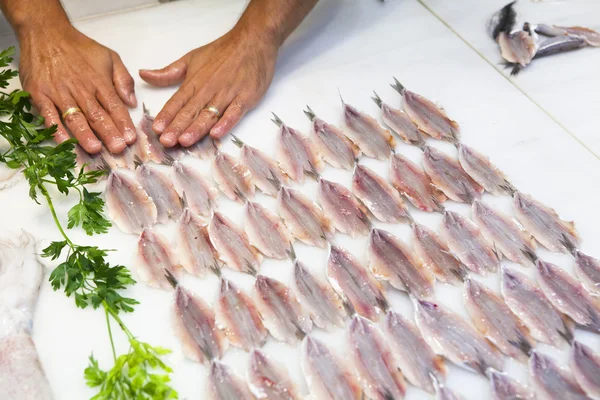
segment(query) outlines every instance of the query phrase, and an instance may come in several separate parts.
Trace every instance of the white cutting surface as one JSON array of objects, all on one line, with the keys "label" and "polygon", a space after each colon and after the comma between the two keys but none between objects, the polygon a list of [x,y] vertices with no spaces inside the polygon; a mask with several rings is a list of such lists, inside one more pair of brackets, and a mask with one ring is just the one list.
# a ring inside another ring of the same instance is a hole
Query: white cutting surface
[{"label": "white cutting surface", "polygon": [[[409,88],[439,102],[461,126],[463,141],[488,155],[521,190],[556,208],[563,217],[575,220],[582,238],[582,249],[598,257],[600,252],[594,245],[600,238],[597,183],[600,179],[600,163],[595,156],[416,1],[409,0],[387,2],[330,0],[319,5],[282,51],[273,83],[262,103],[235,130],[241,139],[274,155],[273,146],[277,130],[268,118],[273,110],[287,123],[306,132],[310,124],[301,111],[307,103],[326,120],[341,123],[338,87],[346,101],[376,116],[378,109],[369,98],[373,89],[388,103],[399,105],[399,96],[388,86],[394,75]],[[244,1],[181,1],[148,9],[77,23],[79,29],[119,52],[130,71],[163,66],[190,49],[213,40],[233,25],[241,11]],[[73,300],[52,289],[46,281],[42,288],[34,322],[34,339],[57,399],[88,399],[94,392],[85,386],[82,374],[91,352],[105,368],[112,362],[103,312],[76,309]],[[137,285],[127,293],[141,302],[134,313],[123,317],[130,329],[144,341],[174,349],[167,361],[174,368],[173,383],[183,399],[205,399],[206,367],[184,360],[170,324],[171,293]],[[27,198],[27,185],[23,183],[0,193],[3,233],[26,229],[43,241],[60,239],[46,207],[38,206]],[[600,51],[586,50],[568,57],[548,59],[522,74],[523,83],[544,68],[554,68],[545,91],[530,92],[541,100],[554,97],[561,99],[580,86],[598,86],[597,76],[573,79],[573,70],[600,57]],[[76,241],[116,249],[109,260],[130,265],[136,248],[136,237],[112,228],[109,234],[91,238],[78,231],[69,232]],[[490,398],[487,380],[451,365],[447,384],[469,400]],[[299,352],[295,348],[270,340],[263,350],[287,368],[293,380],[307,393],[299,365]],[[462,3],[454,6],[455,25],[470,31],[473,42],[483,46],[487,39],[474,16],[484,12]],[[156,113],[175,89],[152,89],[136,78],[138,99]],[[460,288],[438,284],[435,291],[440,303],[465,315]],[[317,273],[323,277],[327,252],[297,244],[297,254]],[[218,289],[217,278],[199,280],[191,277],[183,282],[212,304]],[[260,272],[291,284],[291,262],[266,260]],[[328,333],[317,330],[314,334],[349,359],[343,331]],[[367,238],[352,239],[337,234],[336,241],[364,261]],[[223,360],[242,375],[247,365],[247,353],[230,348]],[[412,308],[405,294],[389,289],[388,293],[395,310],[411,316]],[[598,115],[579,111],[577,126],[590,133],[597,128]],[[221,197],[220,209],[235,221],[240,221],[242,207]],[[542,257],[572,271],[572,258],[539,251]],[[349,185],[351,173],[327,168],[324,177]],[[418,221],[437,228],[440,215],[413,212]],[[420,163],[421,154],[417,149],[400,143],[396,150]],[[484,196],[485,200],[510,213],[510,198]],[[515,361],[505,364],[513,376],[526,380],[526,369]],[[599,336],[577,331],[577,338],[599,350]],[[409,227],[377,224],[405,239],[409,239]],[[225,274],[248,291],[254,279],[238,274]],[[361,161],[387,177],[387,163],[366,159]],[[59,215],[64,216],[72,203],[56,195]],[[407,399],[427,399],[432,397],[412,387],[408,389]],[[542,350],[566,362],[568,353],[539,345]],[[499,290],[499,278],[495,276],[483,280],[495,290]],[[314,199],[316,184],[309,180],[303,188]],[[126,344],[115,326],[119,352],[126,351]],[[274,210],[273,200],[259,194],[257,200]],[[469,215],[468,206],[452,204],[448,207]],[[228,141],[222,149],[237,156],[237,149]],[[156,228],[172,237],[173,225]],[[7,36],[0,41],[2,48],[14,41]],[[585,24],[574,16],[572,21],[564,14],[565,22]],[[141,116],[141,109],[131,111],[136,122]],[[570,96],[565,102],[573,107],[577,96]],[[453,147],[438,145],[454,155]],[[534,271],[516,267],[532,276]],[[207,172],[209,165],[199,163]]]}]

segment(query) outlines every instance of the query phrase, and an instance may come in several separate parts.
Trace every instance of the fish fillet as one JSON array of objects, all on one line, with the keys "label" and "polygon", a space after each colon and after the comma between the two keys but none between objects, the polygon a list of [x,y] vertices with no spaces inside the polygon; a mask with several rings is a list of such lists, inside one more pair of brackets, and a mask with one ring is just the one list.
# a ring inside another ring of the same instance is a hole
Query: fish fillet
[{"label": "fish fillet", "polygon": [[579,386],[569,370],[551,358],[536,351],[534,351],[529,361],[529,370],[532,382],[539,400],[556,400],[558,393],[561,400],[590,400]]},{"label": "fish fillet", "polygon": [[387,126],[401,138],[404,142],[418,147],[422,149],[425,147],[425,138],[417,126],[404,111],[398,110],[383,102],[375,92],[374,95],[373,100],[381,110],[383,123]]},{"label": "fish fillet", "polygon": [[138,180],[153,201],[157,209],[157,222],[162,223],[167,223],[169,219],[177,219],[181,215],[182,209],[182,205],[179,196],[175,190],[171,179],[158,169],[147,164],[142,164],[136,171]]},{"label": "fish fillet", "polygon": [[340,184],[320,178],[317,197],[319,204],[325,213],[331,220],[333,226],[339,231],[354,237],[358,235],[367,235],[371,228],[371,222],[367,214],[367,210],[349,190]]},{"label": "fish fillet", "polygon": [[136,161],[134,158],[134,153],[131,147],[127,146],[120,154],[112,154],[107,148],[103,146],[100,153],[100,156],[102,159],[111,170],[120,169],[118,168],[134,170]]},{"label": "fish fillet", "polygon": [[138,147],[142,149],[141,153],[142,155],[141,162],[154,161],[155,163],[171,165],[174,160],[178,160],[183,157],[183,151],[180,146],[169,148],[165,148],[160,142],[159,137],[153,130],[152,125],[154,121],[154,117],[150,115],[144,104],[143,109],[143,116],[138,126],[136,143]]},{"label": "fish fillet", "polygon": [[561,36],[559,37],[553,37],[542,41],[538,46],[534,59],[536,59],[575,50],[580,49],[589,45],[584,38],[565,36]]},{"label": "fish fillet", "polygon": [[443,210],[442,203],[447,199],[444,194],[434,187],[429,177],[423,172],[422,168],[412,162],[400,154],[396,154],[391,157],[390,168],[390,180],[393,186],[411,202],[414,206],[423,211],[430,212],[439,212]]},{"label": "fish fillet", "polygon": [[198,157],[200,159],[214,159],[219,152],[220,142],[218,139],[215,139],[207,135],[191,146],[186,148],[185,149],[188,154]]},{"label": "fish fillet", "polygon": [[533,400],[536,398],[535,394],[531,388],[522,384],[507,374],[491,369],[488,372],[488,378],[490,381],[492,392],[492,396],[493,400]]},{"label": "fish fillet", "polygon": [[[96,154],[92,155],[86,152],[79,144],[75,144],[74,153],[75,151],[77,170],[83,168],[85,172],[100,170],[108,172],[110,170],[110,166],[108,164],[104,159],[101,154]],[[14,169],[16,170],[11,170],[14,174],[18,173],[18,170]],[[2,180],[2,186],[7,179],[11,176]]]},{"label": "fish fillet", "polygon": [[575,250],[573,254],[575,258],[575,273],[585,288],[593,295],[600,295],[600,260],[585,254],[579,250]]},{"label": "fish fillet", "polygon": [[172,168],[172,176],[174,187],[178,194],[183,199],[190,210],[199,215],[205,217],[209,217],[212,210],[216,207],[215,200],[218,194],[217,189],[198,171],[192,167],[180,162],[174,161]]},{"label": "fish fillet", "polygon": [[568,36],[583,39],[589,46],[600,47],[600,33],[588,28],[576,26],[568,27],[540,24],[535,27],[536,32],[546,36],[556,37],[559,36]]},{"label": "fish fillet", "polygon": [[211,362],[209,370],[208,388],[208,392],[210,400],[255,400],[246,383],[242,378],[238,376],[225,364],[215,360]]},{"label": "fish fillet", "polygon": [[445,386],[441,385],[439,385],[436,389],[436,400],[462,400],[463,398]]},{"label": "fish fillet", "polygon": [[250,244],[256,248],[267,257],[277,259],[295,258],[295,253],[292,244],[293,237],[278,215],[273,213],[258,203],[248,202],[245,207],[245,231],[248,236]]},{"label": "fish fillet", "polygon": [[323,168],[323,162],[321,159],[316,147],[309,138],[298,131],[285,125],[281,120],[275,116],[274,122],[280,127],[279,137],[277,143],[277,158],[282,168],[291,179],[299,183],[303,183],[305,174],[316,180],[319,176],[319,174]]},{"label": "fish fillet", "polygon": [[580,386],[590,396],[594,398],[600,398],[600,354],[593,352],[591,348],[579,342],[575,341],[573,344],[571,360],[571,366],[573,375]]},{"label": "fish fillet", "polygon": [[218,255],[210,240],[207,227],[200,218],[189,209],[185,208],[178,221],[177,238],[177,246],[178,252],[181,258],[181,263],[187,272],[193,275],[201,277],[205,276],[207,270],[209,270],[218,275],[220,268],[218,260]]},{"label": "fish fillet", "polygon": [[460,144],[458,151],[458,158],[460,165],[463,169],[473,180],[491,194],[499,195],[506,193],[512,196],[516,190],[513,185],[509,182],[504,174],[494,165],[490,162],[489,158],[466,145]]},{"label": "fish fillet", "polygon": [[229,199],[243,203],[254,197],[255,189],[255,184],[251,173],[248,168],[231,156],[225,153],[218,153],[212,164],[213,177],[221,190]]},{"label": "fish fillet", "polygon": [[171,247],[167,239],[161,235],[149,229],[145,229],[140,235],[137,246],[137,272],[143,282],[152,287],[167,289],[171,287],[165,275],[166,270],[173,274],[177,274],[180,270],[180,266],[171,250]]},{"label": "fish fillet", "polygon": [[299,400],[302,398],[294,384],[283,366],[270,360],[267,356],[258,349],[254,349],[250,354],[250,363],[247,375],[251,392],[259,399],[278,400]]},{"label": "fish fillet", "polygon": [[356,108],[343,102],[342,100],[343,111],[345,124],[348,129],[346,133],[349,139],[357,145],[363,154],[369,157],[382,160],[389,158],[395,147],[396,143],[394,138],[390,132],[382,127],[374,118],[360,111]]},{"label": "fish fillet", "polygon": [[521,30],[510,33],[501,32],[498,36],[498,44],[499,44],[502,56],[507,62],[520,65],[522,67],[527,66],[532,60],[537,50],[537,46],[534,38],[527,32]]}]

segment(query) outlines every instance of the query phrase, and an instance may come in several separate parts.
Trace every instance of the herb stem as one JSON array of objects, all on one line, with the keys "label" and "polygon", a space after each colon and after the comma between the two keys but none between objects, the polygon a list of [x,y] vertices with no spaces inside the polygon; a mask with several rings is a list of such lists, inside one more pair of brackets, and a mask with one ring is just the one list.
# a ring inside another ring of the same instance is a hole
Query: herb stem
[{"label": "herb stem", "polygon": [[114,362],[116,363],[117,359],[115,347],[112,333],[109,315],[108,309],[107,309],[105,305],[105,312],[106,320],[109,336],[112,351],[113,357]]},{"label": "herb stem", "polygon": [[39,184],[38,186],[40,190],[44,196],[46,200],[50,210],[55,223],[58,229],[65,240],[69,245],[72,249],[74,246],[74,244],[66,234],[59,220],[55,210],[53,202],[48,192],[43,184]]}]

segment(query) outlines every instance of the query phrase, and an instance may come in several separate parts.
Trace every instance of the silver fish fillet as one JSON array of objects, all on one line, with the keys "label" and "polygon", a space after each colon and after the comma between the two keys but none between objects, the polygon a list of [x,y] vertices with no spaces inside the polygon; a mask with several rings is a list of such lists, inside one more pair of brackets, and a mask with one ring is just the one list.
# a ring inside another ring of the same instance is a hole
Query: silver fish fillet
[{"label": "silver fish fillet", "polygon": [[258,203],[248,202],[245,207],[245,231],[248,236],[250,244],[257,248],[263,254],[267,257],[276,259],[295,258],[295,253],[292,244],[293,237],[279,216],[273,213]]},{"label": "silver fish fillet", "polygon": [[277,143],[277,158],[282,168],[291,179],[299,183],[303,183],[305,174],[316,180],[323,167],[323,162],[321,159],[316,147],[309,138],[298,131],[285,125],[276,115],[273,120],[280,128],[279,137]]},{"label": "silver fish fillet", "polygon": [[572,27],[567,27],[552,25],[540,24],[535,26],[535,31],[540,34],[552,37],[567,36],[584,39],[589,46],[600,47],[600,33],[597,32],[588,28],[576,26]]},{"label": "silver fish fillet", "polygon": [[220,141],[211,137],[208,135],[201,139],[193,145],[186,148],[185,149],[188,154],[195,156],[201,159],[214,159],[219,152]]},{"label": "silver fish fillet", "polygon": [[600,354],[593,352],[591,348],[579,342],[575,341],[573,344],[571,360],[571,366],[573,375],[580,386],[590,396],[594,398],[600,398]]},{"label": "silver fish fillet", "polygon": [[446,374],[446,368],[443,360],[440,356],[436,355],[423,338],[417,327],[399,314],[390,311],[386,316],[385,325],[385,331],[389,339],[395,355],[397,364],[399,368],[410,383],[415,386],[420,388],[429,393],[434,394],[434,380],[438,381],[442,381]]},{"label": "silver fish fillet", "polygon": [[175,161],[172,167],[172,175],[174,187],[181,198],[185,200],[186,205],[195,213],[204,217],[210,217],[212,209],[216,207],[215,203],[218,193],[217,189],[198,171],[192,167],[181,162]]},{"label": "silver fish fillet", "polygon": [[[100,170],[109,171],[110,167],[104,159],[101,154],[96,154],[92,155],[86,152],[79,144],[75,144],[74,153],[75,151],[77,169],[84,168],[84,172]],[[18,170],[12,170],[14,174],[18,173]],[[2,180],[3,182],[11,176]]]},{"label": "silver fish fillet", "polygon": [[143,105],[143,116],[138,126],[136,144],[141,150],[142,157],[139,163],[144,163],[148,161],[154,161],[155,163],[166,164],[170,165],[175,160],[179,160],[183,155],[183,150],[178,146],[170,148],[165,148],[160,142],[159,137],[153,130],[152,125],[154,121],[154,117],[150,115],[149,110]]},{"label": "silver fish fillet", "polygon": [[393,186],[411,202],[414,206],[423,211],[430,212],[439,212],[443,210],[442,203],[448,198],[433,185],[430,178],[423,172],[422,168],[412,162],[400,154],[396,154],[391,157],[390,170],[390,180]]},{"label": "silver fish fillet", "polygon": [[143,282],[152,287],[157,287],[167,289],[171,287],[165,275],[166,271],[176,275],[179,271],[180,267],[172,251],[170,245],[165,237],[149,229],[145,229],[140,236],[137,245],[137,272]]},{"label": "silver fish fillet", "polygon": [[182,209],[181,201],[173,185],[172,180],[159,170],[147,164],[142,164],[136,171],[138,180],[151,198],[156,206],[157,210],[157,222],[162,223],[166,223],[170,219],[177,219],[181,215]]},{"label": "silver fish fillet", "polygon": [[254,296],[255,296],[257,306],[264,319],[264,324],[275,339],[294,345],[296,340],[301,340],[312,330],[312,322],[308,313],[303,308],[291,290],[284,284],[274,279],[259,274],[256,279]]},{"label": "silver fish fillet", "polygon": [[258,349],[254,349],[250,354],[250,363],[247,374],[251,392],[259,399],[278,400],[299,400],[302,398],[294,384],[283,366],[274,362]]},{"label": "silver fish fillet", "polygon": [[417,126],[404,111],[398,110],[383,102],[376,92],[372,98],[372,99],[382,111],[382,119],[385,125],[389,127],[394,132],[406,143],[416,146],[422,149],[425,147],[425,138]]},{"label": "silver fish fillet", "polygon": [[242,231],[229,219],[219,212],[215,212],[209,224],[208,229],[210,240],[219,255],[219,258],[230,268],[237,271],[254,275],[257,273],[263,258],[256,249],[250,245],[247,235]]},{"label": "silver fish fillet", "polygon": [[552,400],[557,399],[557,393],[561,400],[591,400],[582,390],[569,370],[565,367],[560,365],[553,359],[534,350],[529,361],[529,368],[531,379],[539,400]]},{"label": "silver fish fillet", "polygon": [[156,206],[148,194],[138,182],[121,172],[117,171],[112,171],[107,182],[105,193],[106,199],[107,213],[110,219],[118,226],[120,230],[126,233],[140,233],[143,229],[153,227],[157,221],[157,210]]},{"label": "silver fish fillet", "polygon": [[600,260],[585,254],[579,250],[575,250],[573,254],[575,258],[575,273],[583,285],[591,294],[600,295]]},{"label": "silver fish fillet", "polygon": [[493,368],[502,371],[503,358],[479,332],[459,316],[437,304],[424,300],[416,301],[416,322],[424,338],[434,351],[457,365],[463,365],[475,371],[485,375],[488,368]]},{"label": "silver fish fillet", "polygon": [[336,246],[331,246],[327,266],[327,277],[335,290],[345,302],[351,304],[354,311],[358,314],[375,321],[378,320],[381,314],[387,312],[389,305],[382,291],[381,286],[358,261],[355,257],[345,250]]},{"label": "silver fish fillet", "polygon": [[208,391],[210,400],[255,400],[246,383],[242,378],[238,376],[225,364],[215,360],[211,362],[209,370]]},{"label": "silver fish fillet", "polygon": [[177,248],[181,259],[181,263],[185,270],[189,273],[196,276],[203,277],[209,270],[218,275],[220,268],[218,260],[218,255],[210,240],[207,227],[199,217],[189,209],[185,208],[178,221],[177,238]]},{"label": "silver fish fillet", "polygon": [[538,46],[534,59],[536,59],[562,53],[579,49],[588,46],[588,44],[585,39],[577,37],[565,36],[561,36],[559,37],[553,37],[542,41]]},{"label": "silver fish fillet", "polygon": [[390,132],[382,127],[375,119],[352,106],[347,104],[342,100],[345,125],[348,127],[347,136],[359,147],[363,154],[369,157],[384,160],[388,158],[395,148],[396,143],[394,138]]},{"label": "silver fish fillet", "polygon": [[212,164],[213,176],[218,185],[221,190],[229,199],[243,203],[254,197],[255,189],[255,184],[251,173],[248,168],[231,156],[225,153],[218,153]]},{"label": "silver fish fillet", "polygon": [[428,269],[424,268],[418,263],[413,255],[412,249],[395,236],[386,231],[379,229],[373,229],[370,234],[367,250],[367,258],[369,266],[374,275],[378,278],[388,280],[392,286],[400,290],[405,291],[417,298],[430,298],[434,297],[434,277]]},{"label": "silver fish fillet", "polygon": [[538,287],[524,275],[514,270],[503,267],[501,282],[501,287],[502,293],[507,305],[512,311],[526,326],[535,340],[555,346],[560,346],[565,341],[570,343],[573,338],[572,326],[557,312]]},{"label": "silver fish fillet", "polygon": [[404,202],[396,189],[373,171],[366,166],[358,164],[355,168],[352,180],[352,191],[356,196],[369,210],[379,221],[391,223],[400,223],[412,221]]},{"label": "silver fish fillet", "polygon": [[513,185],[509,182],[504,174],[494,165],[490,162],[489,158],[466,145],[460,144],[458,151],[458,158],[460,165],[463,169],[473,180],[487,191],[493,194],[498,195],[505,193],[512,195],[516,190]]},{"label": "silver fish fillet", "polygon": [[256,307],[250,297],[245,294],[235,285],[227,279],[222,278],[221,285],[216,308],[216,319],[217,325],[223,329],[228,339],[229,343],[246,351],[250,351],[253,347],[262,347],[266,342],[268,333],[263,324],[262,319]]},{"label": "silver fish fillet", "polygon": [[517,192],[514,197],[515,216],[525,229],[533,235],[538,242],[551,251],[556,252],[568,252],[570,247],[576,247],[579,241],[579,238],[573,222],[565,221],[560,218],[555,210],[542,204],[528,195]]},{"label": "silver fish fillet", "polygon": [[488,379],[489,379],[492,391],[492,396],[493,400],[533,400],[536,398],[535,394],[531,388],[522,384],[505,373],[490,369],[488,372]]},{"label": "silver fish fillet", "polygon": [[516,64],[522,67],[527,66],[532,60],[537,50],[537,46],[535,40],[530,33],[529,33],[522,30],[510,33],[501,32],[498,36],[498,43],[500,47],[502,57],[509,63]]},{"label": "silver fish fillet", "polygon": [[329,216],[334,227],[339,231],[354,237],[358,235],[367,235],[372,227],[371,222],[367,214],[367,210],[349,190],[340,184],[320,178],[318,192],[317,196],[319,204],[323,209],[326,215]]},{"label": "silver fish fillet", "polygon": [[352,320],[349,329],[349,339],[354,363],[366,394],[368,398],[376,400],[402,399],[406,391],[406,386],[403,375],[397,366],[391,348],[383,338],[379,330],[363,317],[355,316]]}]

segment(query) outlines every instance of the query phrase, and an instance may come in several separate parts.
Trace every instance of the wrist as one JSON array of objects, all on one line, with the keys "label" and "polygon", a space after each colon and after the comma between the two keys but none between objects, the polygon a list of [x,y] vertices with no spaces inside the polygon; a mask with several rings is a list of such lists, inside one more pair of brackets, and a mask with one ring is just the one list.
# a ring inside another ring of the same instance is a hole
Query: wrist
[{"label": "wrist", "polygon": [[20,45],[22,47],[32,46],[37,47],[45,45],[54,45],[66,41],[68,41],[79,32],[67,20],[63,22],[53,22],[51,26],[48,26],[43,23],[39,24],[32,22],[19,26],[19,28],[15,27],[15,31]]},{"label": "wrist", "polygon": [[239,40],[250,42],[254,46],[261,45],[262,48],[272,51],[277,52],[283,43],[283,37],[277,29],[272,28],[267,25],[255,24],[249,24],[242,20],[240,20],[232,30],[231,33]]}]

